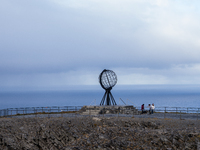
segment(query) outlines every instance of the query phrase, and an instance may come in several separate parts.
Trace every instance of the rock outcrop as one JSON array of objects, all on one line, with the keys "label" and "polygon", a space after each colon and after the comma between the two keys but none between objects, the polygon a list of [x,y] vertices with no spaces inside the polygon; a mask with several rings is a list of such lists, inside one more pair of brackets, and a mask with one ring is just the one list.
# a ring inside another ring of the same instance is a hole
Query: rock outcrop
[{"label": "rock outcrop", "polygon": [[126,149],[142,149],[146,150],[155,149],[163,149],[172,150],[179,149],[196,150],[199,148],[200,134],[200,122],[197,120],[184,120],[162,119],[148,119],[121,117],[110,118],[88,117],[76,117],[72,118],[23,118],[19,119],[15,118],[5,118],[0,119],[0,149],[11,150],[17,149],[18,150],[68,150],[81,150],[88,149],[105,150],[114,149],[119,150]]}]

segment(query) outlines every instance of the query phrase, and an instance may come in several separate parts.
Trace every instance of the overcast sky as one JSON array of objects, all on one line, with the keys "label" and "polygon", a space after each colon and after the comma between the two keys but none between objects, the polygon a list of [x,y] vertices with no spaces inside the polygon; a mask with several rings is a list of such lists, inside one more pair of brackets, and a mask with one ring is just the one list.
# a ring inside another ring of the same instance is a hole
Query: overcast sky
[{"label": "overcast sky", "polygon": [[32,87],[36,88],[47,87],[64,87],[70,85],[98,85],[98,77],[103,69],[112,69],[117,75],[119,84],[200,84],[200,0],[98,0],[13,0],[0,0],[0,89],[12,87]]}]

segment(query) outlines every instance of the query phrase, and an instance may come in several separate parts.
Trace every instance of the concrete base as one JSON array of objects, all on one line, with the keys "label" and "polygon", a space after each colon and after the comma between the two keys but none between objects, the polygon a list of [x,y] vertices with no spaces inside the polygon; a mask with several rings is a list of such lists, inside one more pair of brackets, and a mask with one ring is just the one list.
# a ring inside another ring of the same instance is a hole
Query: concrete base
[{"label": "concrete base", "polygon": [[124,114],[131,114],[135,115],[140,113],[139,112],[133,105],[120,106],[117,105],[113,106],[83,106],[79,111],[80,114],[85,115],[91,115],[106,114],[119,114],[117,113]]}]

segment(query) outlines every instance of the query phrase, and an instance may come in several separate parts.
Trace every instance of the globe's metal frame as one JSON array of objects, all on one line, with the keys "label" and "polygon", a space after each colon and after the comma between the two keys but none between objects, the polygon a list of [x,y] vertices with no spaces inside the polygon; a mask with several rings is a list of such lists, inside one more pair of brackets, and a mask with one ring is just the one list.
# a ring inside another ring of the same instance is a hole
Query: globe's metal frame
[{"label": "globe's metal frame", "polygon": [[99,82],[103,89],[105,89],[105,93],[101,101],[100,105],[104,105],[104,101],[105,103],[105,105],[117,105],[113,96],[111,93],[112,88],[116,85],[117,81],[117,77],[115,73],[111,70],[108,70],[104,69],[99,76]]}]

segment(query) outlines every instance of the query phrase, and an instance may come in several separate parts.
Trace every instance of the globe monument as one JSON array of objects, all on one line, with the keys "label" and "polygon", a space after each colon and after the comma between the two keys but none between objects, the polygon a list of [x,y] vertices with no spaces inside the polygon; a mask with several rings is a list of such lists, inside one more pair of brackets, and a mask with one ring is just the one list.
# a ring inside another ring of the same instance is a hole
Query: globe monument
[{"label": "globe monument", "polygon": [[[111,92],[112,88],[116,85],[117,81],[117,77],[115,73],[111,70],[104,69],[100,74],[99,77],[99,82],[101,86],[105,91],[105,92],[99,106],[93,106],[91,105],[87,106],[83,106],[79,111],[80,114],[85,115],[90,115],[107,114],[139,114],[138,110],[132,105],[117,105],[117,104]],[[114,106],[111,106],[112,105]]]},{"label": "globe monument", "polygon": [[105,93],[101,101],[100,105],[117,105],[113,96],[111,92],[112,88],[116,85],[117,81],[117,77],[115,73],[116,72],[111,71],[113,70],[107,70],[105,69],[100,73],[99,78],[99,82],[101,86],[105,91]]}]

